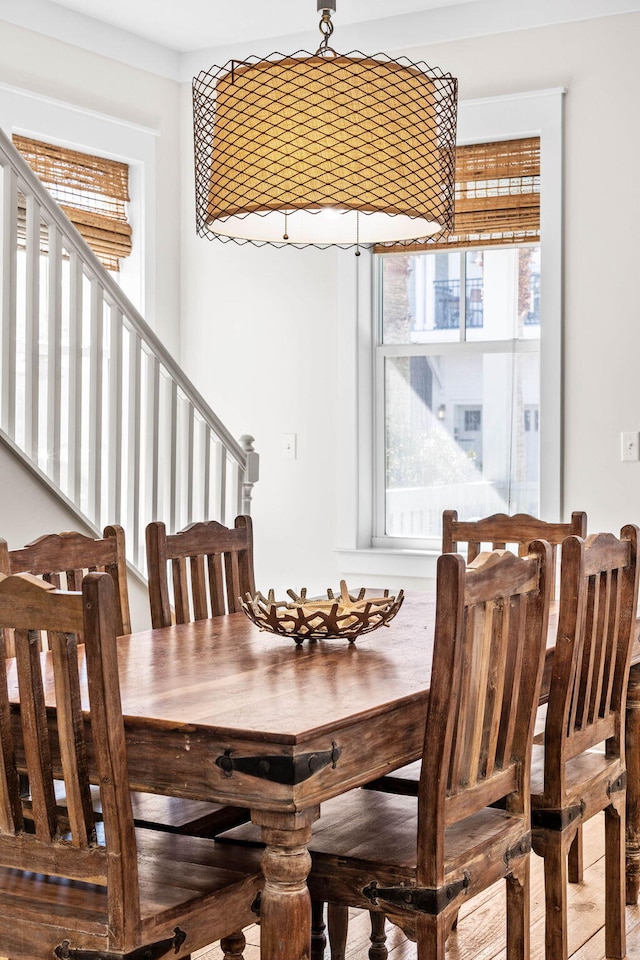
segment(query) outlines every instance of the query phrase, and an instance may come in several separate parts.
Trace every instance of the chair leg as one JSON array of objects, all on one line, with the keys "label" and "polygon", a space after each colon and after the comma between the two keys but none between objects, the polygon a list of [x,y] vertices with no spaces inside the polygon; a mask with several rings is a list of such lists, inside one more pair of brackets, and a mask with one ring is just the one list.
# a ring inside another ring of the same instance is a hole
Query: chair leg
[{"label": "chair leg", "polygon": [[568,882],[575,884],[583,882],[583,873],[584,869],[583,860],[583,841],[582,824],[580,824],[578,830],[570,847],[568,858]]},{"label": "chair leg", "polygon": [[370,940],[371,944],[368,955],[370,960],[387,960],[388,952],[386,945],[385,919],[385,914],[377,912],[370,912],[371,928]]},{"label": "chair leg", "polygon": [[605,947],[606,957],[621,960],[626,956],[625,903],[625,817],[623,800],[619,807],[620,812],[611,804],[605,811]]},{"label": "chair leg", "polygon": [[416,926],[417,960],[445,960],[445,956],[447,933],[451,922],[444,912],[435,916],[431,915],[422,915],[417,917]]},{"label": "chair leg", "polygon": [[246,939],[242,931],[236,931],[228,937],[222,938],[220,942],[220,946],[223,952],[224,960],[243,960],[243,956],[246,943]]},{"label": "chair leg", "polygon": [[323,960],[325,948],[327,942],[325,934],[324,909],[324,902],[312,900],[312,916],[311,939],[311,960]]},{"label": "chair leg", "polygon": [[530,860],[527,855],[512,874],[506,877],[506,906],[507,926],[506,931],[507,939],[506,956],[507,960],[529,960],[530,956]]},{"label": "chair leg", "polygon": [[545,905],[545,952],[546,960],[567,960],[568,954],[567,923],[567,850],[563,834],[550,830],[545,832],[544,855]]},{"label": "chair leg", "polygon": [[348,907],[340,904],[336,904],[329,902],[327,906],[327,925],[330,948],[331,960],[344,960],[345,955],[348,927]]}]

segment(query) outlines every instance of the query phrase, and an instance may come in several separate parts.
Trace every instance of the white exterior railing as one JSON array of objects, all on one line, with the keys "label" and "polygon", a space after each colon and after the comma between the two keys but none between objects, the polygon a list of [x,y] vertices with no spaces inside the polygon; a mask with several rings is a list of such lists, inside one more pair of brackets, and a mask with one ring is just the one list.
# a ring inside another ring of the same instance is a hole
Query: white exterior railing
[{"label": "white exterior railing", "polygon": [[[98,532],[108,523],[120,523],[126,530],[128,559],[144,572],[144,528],[151,519],[163,519],[172,531],[198,519],[216,519],[228,524],[237,513],[249,513],[252,488],[258,477],[258,457],[251,437],[233,438],[65,216],[5,134],[0,129],[0,319],[1,323],[0,428],[2,438]],[[18,250],[18,194],[26,198],[26,249]],[[41,253],[41,236],[46,236],[48,253]]]}]

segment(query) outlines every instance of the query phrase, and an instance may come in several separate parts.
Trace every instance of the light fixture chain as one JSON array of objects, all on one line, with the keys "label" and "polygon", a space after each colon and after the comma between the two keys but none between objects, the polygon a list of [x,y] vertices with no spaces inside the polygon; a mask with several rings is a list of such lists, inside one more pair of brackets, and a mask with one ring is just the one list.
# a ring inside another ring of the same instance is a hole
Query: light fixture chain
[{"label": "light fixture chain", "polygon": [[[322,18],[319,23],[319,29],[323,38],[316,52],[316,56],[336,55],[334,50],[329,45],[329,40],[333,33],[334,27],[331,18],[331,14],[332,10],[327,6],[322,6]],[[332,7],[335,11],[335,2]],[[320,2],[319,7],[320,10]]]}]

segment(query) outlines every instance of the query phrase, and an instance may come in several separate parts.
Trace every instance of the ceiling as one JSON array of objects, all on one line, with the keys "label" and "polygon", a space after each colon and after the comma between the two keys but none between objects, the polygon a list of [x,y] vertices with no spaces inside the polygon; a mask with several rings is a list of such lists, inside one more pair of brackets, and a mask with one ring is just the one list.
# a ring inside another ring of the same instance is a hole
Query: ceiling
[{"label": "ceiling", "polygon": [[[284,50],[315,50],[319,43],[317,3],[313,0],[0,0],[0,20],[182,83],[190,83],[194,75],[211,64]],[[392,54],[428,44],[446,43],[460,39],[535,28],[551,24],[640,11],[640,0],[523,0],[337,0],[337,10],[333,17],[336,32],[332,41],[337,50],[385,51]]]},{"label": "ceiling", "polygon": [[[314,39],[319,19],[315,0],[236,0],[232,2],[215,0],[145,0],[45,0],[52,15],[57,7],[63,7],[145,38],[168,48],[182,53],[225,45],[230,43],[309,32]],[[337,9],[333,17],[335,26],[368,21],[481,0],[337,0]]]}]

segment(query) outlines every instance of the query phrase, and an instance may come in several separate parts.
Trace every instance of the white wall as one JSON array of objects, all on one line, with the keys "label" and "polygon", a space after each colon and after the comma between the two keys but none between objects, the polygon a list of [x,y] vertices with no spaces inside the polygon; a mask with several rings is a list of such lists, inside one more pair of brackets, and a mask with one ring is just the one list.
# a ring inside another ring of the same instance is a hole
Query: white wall
[{"label": "white wall", "polygon": [[[586,509],[591,529],[618,529],[624,522],[640,521],[640,464],[620,463],[619,431],[640,429],[637,370],[640,342],[636,290],[640,182],[635,169],[640,140],[634,109],[640,92],[640,14],[635,13],[415,48],[401,52],[449,70],[459,77],[461,100],[566,86],[565,119],[564,429],[565,437],[563,512]],[[337,254],[331,252],[255,249],[199,240],[194,235],[188,92],[183,97],[182,357],[186,369],[234,433],[252,432],[262,457],[262,479],[254,490],[258,586],[307,584],[321,589],[337,576],[335,518],[342,489],[355,481],[344,473],[339,434],[341,417],[352,419],[353,411],[337,407],[335,395],[342,345],[338,319],[342,290],[336,283]],[[280,433],[298,432],[298,460],[280,459]],[[426,577],[423,558],[405,558],[404,581]]]},{"label": "white wall", "polygon": [[[192,205],[185,204],[187,224],[184,237],[183,267],[189,279],[183,290],[184,331],[182,348],[188,373],[233,435],[254,434],[260,457],[260,479],[253,493],[256,575],[258,589],[306,586],[315,592],[336,585],[336,560],[332,553],[336,543],[336,427],[339,415],[336,397],[336,353],[339,348],[335,303],[336,289],[332,252],[239,248],[195,237]],[[297,459],[281,459],[281,433],[297,434]]]}]

